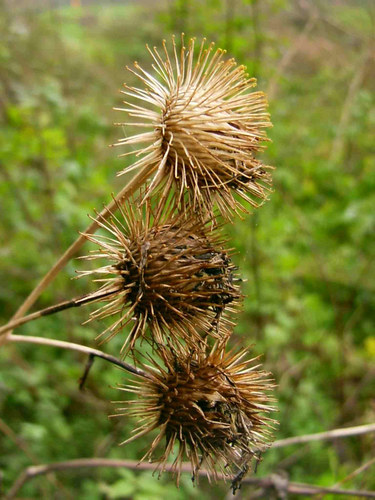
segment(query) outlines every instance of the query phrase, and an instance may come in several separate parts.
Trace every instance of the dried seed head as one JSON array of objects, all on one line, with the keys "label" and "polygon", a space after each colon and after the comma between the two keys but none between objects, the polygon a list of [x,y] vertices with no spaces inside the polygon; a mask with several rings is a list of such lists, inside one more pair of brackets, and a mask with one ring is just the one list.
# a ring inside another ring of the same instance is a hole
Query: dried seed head
[{"label": "dried seed head", "polygon": [[[172,466],[178,482],[183,458],[191,461],[194,477],[202,465],[215,479],[219,471],[228,477],[247,470],[250,459],[266,449],[270,438],[273,420],[265,415],[276,409],[269,405],[273,400],[267,394],[274,386],[267,373],[259,370],[259,364],[253,364],[257,359],[243,360],[248,351],[242,350],[236,354],[232,352],[224,353],[223,348],[216,345],[208,354],[198,350],[194,352],[183,351],[178,354],[165,350],[161,352],[165,368],[152,361],[154,368],[146,367],[147,377],[142,377],[131,385],[119,389],[138,395],[136,400],[122,402],[126,406],[118,410],[121,416],[132,416],[141,420],[141,425],[133,431],[135,435],[121,444],[127,443],[158,428],[158,433],[143,459],[149,459],[158,463],[157,467],[161,472],[173,449],[177,444],[176,456]],[[155,458],[159,444],[163,451]]]},{"label": "dried seed head", "polygon": [[182,36],[182,49],[178,55],[174,38],[172,39],[173,51],[170,58],[164,40],[162,52],[147,47],[153,61],[154,76],[144,70],[135,62],[135,71],[129,70],[137,76],[146,88],[142,89],[126,86],[123,93],[142,102],[136,104],[124,101],[126,107],[116,109],[126,112],[137,121],[117,124],[145,127],[147,131],[118,141],[115,145],[141,145],[136,151],[125,153],[122,157],[133,153],[142,157],[131,166],[124,169],[120,174],[138,168],[147,167],[151,178],[146,197],[159,187],[164,189],[161,200],[165,199],[172,188],[177,204],[183,208],[188,204],[204,213],[208,211],[211,215],[214,204],[226,218],[234,211],[245,210],[234,196],[235,192],[255,208],[266,198],[271,179],[268,168],[255,158],[256,153],[264,149],[263,142],[267,140],[265,128],[271,126],[267,106],[266,96],[261,92],[249,92],[256,84],[256,80],[247,76],[244,66],[237,66],[234,59],[223,60],[224,51],[220,49],[214,51],[212,43],[206,49],[204,39],[194,62],[195,42],[192,38],[187,49]]},{"label": "dried seed head", "polygon": [[104,305],[90,315],[90,319],[101,318],[118,314],[118,318],[100,337],[111,338],[130,322],[133,326],[122,347],[133,349],[136,339],[146,337],[147,326],[151,334],[149,340],[155,344],[180,343],[196,344],[203,341],[207,335],[220,339],[228,335],[231,323],[226,313],[233,311],[241,296],[235,275],[235,269],[217,231],[213,231],[209,224],[204,225],[194,217],[185,218],[183,214],[175,215],[171,212],[153,217],[149,203],[140,208],[136,201],[132,200],[122,205],[118,205],[119,213],[118,217],[113,216],[109,222],[99,219],[100,224],[111,236],[85,235],[89,240],[99,245],[100,250],[84,258],[89,259],[105,258],[108,262],[97,270],[80,271],[80,275],[97,275],[102,285],[92,296],[93,301],[106,301]]}]

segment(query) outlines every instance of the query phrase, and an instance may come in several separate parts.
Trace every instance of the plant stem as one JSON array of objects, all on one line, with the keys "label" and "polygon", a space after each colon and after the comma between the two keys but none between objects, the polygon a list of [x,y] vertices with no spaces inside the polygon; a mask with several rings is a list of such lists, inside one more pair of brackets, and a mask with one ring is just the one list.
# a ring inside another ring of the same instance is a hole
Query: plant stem
[{"label": "plant stem", "polygon": [[[25,314],[36,301],[45,289],[56,277],[60,271],[72,257],[82,246],[86,240],[85,235],[81,234],[76,240],[64,253],[36,286],[16,312],[12,319],[13,320],[20,318]],[[116,203],[129,197],[144,183],[148,176],[148,167],[146,166],[122,189],[109,205],[104,208],[96,218],[82,233],[92,234],[99,228],[98,219],[107,219],[116,207]],[[0,346],[2,338],[3,333],[0,337]]]},{"label": "plant stem", "polygon": [[[23,437],[19,435],[11,428],[0,418],[0,433],[2,432],[7,438],[11,440],[16,447],[22,452],[23,452],[28,459],[36,466],[39,462],[37,457],[30,449]],[[46,472],[47,480],[57,488],[64,494],[66,498],[70,498],[73,500],[73,497],[69,494],[64,486],[61,482],[56,479],[55,474]],[[45,490],[44,486],[41,485],[41,489],[43,492],[46,499],[48,494]]]},{"label": "plant stem", "polygon": [[[11,500],[15,498],[19,491],[26,482],[38,476],[43,475],[49,472],[74,469],[106,467],[117,468],[125,468],[133,470],[154,470],[157,465],[150,463],[139,463],[139,461],[102,458],[84,458],[49,464],[36,466],[29,466],[20,474],[5,497],[6,500]],[[351,490],[325,487],[307,484],[290,482],[277,474],[273,474],[265,477],[249,477],[243,479],[242,483],[256,486],[266,490],[271,490],[281,491],[286,494],[288,493],[311,496],[321,493],[328,493],[336,495],[346,495],[354,497],[375,498],[375,491]],[[181,469],[182,472],[187,472],[191,473],[191,464],[183,463]],[[173,464],[166,463],[163,467],[163,471],[173,471]],[[207,476],[207,471],[201,470],[197,473],[201,476]],[[218,479],[225,479],[222,475],[218,474]]]},{"label": "plant stem", "polygon": [[148,378],[150,377],[146,372],[134,366],[122,361],[115,357],[99,350],[78,344],[54,339],[32,336],[27,336],[10,334],[6,339],[6,343],[28,343],[60,348],[80,352],[92,356],[101,358],[133,374]]},{"label": "plant stem", "polygon": [[357,435],[365,434],[370,433],[375,433],[375,423],[339,429],[336,429],[329,431],[299,436],[282,439],[277,441],[272,444],[272,448],[278,448],[287,446],[306,443],[314,441],[330,440]]},{"label": "plant stem", "polygon": [[67,309],[74,307],[78,307],[97,300],[103,299],[116,293],[118,293],[118,289],[112,291],[101,294],[87,294],[81,297],[71,299],[35,312],[23,317],[14,320],[9,322],[5,325],[0,328],[0,335],[5,333],[18,327],[24,324],[37,319],[43,316],[48,316]]}]

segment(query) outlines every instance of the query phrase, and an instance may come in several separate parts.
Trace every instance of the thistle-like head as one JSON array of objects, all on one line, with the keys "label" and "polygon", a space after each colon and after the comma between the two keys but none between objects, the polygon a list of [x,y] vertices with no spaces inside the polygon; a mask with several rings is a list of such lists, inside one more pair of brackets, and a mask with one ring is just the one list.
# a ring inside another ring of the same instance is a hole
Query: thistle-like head
[{"label": "thistle-like head", "polygon": [[214,479],[219,471],[227,477],[247,470],[249,461],[267,448],[271,436],[272,420],[266,415],[275,409],[271,404],[273,400],[268,394],[274,386],[269,373],[260,370],[257,358],[246,360],[247,350],[225,353],[223,346],[215,345],[209,353],[199,349],[192,351],[187,349],[176,352],[165,349],[161,351],[163,365],[153,360],[153,367],[145,367],[147,376],[141,377],[131,385],[120,388],[124,391],[137,394],[137,399],[124,402],[125,406],[119,409],[120,415],[137,417],[142,423],[134,432],[134,436],[123,443],[127,443],[156,429],[157,434],[143,459],[147,458],[158,463],[157,468],[162,471],[170,455],[176,453],[173,468],[178,480],[181,470],[182,461],[188,459],[191,463],[194,477],[202,465]]},{"label": "thistle-like head", "polygon": [[[232,324],[227,313],[235,310],[241,297],[235,268],[218,230],[213,231],[210,223],[205,224],[194,216],[187,217],[183,214],[165,213],[153,213],[149,203],[141,207],[135,199],[118,205],[118,215],[106,221],[99,218],[99,222],[106,235],[85,235],[100,248],[85,259],[104,259],[104,266],[88,271],[81,271],[79,275],[95,275],[101,287],[91,294],[92,301],[101,301],[106,303],[90,315],[90,319],[114,316],[114,323],[100,335],[107,339],[119,333],[124,334],[124,349],[133,349],[137,339],[147,338],[153,345],[166,344],[204,344],[207,336],[224,340],[229,334],[229,329]],[[132,324],[129,333],[125,333],[127,324]]]},{"label": "thistle-like head", "polygon": [[180,209],[193,205],[195,210],[212,215],[215,205],[224,217],[245,208],[237,201],[240,197],[255,208],[266,199],[271,181],[269,169],[256,158],[257,153],[262,150],[267,139],[265,129],[271,126],[265,93],[251,91],[256,84],[255,78],[248,78],[245,66],[237,66],[235,59],[225,59],[225,51],[220,49],[214,50],[214,44],[206,45],[204,39],[197,51],[193,38],[185,48],[182,36],[182,46],[179,52],[173,37],[171,55],[164,40],[162,50],[147,48],[153,61],[153,72],[146,71],[136,62],[134,70],[128,68],[140,81],[144,88],[125,86],[124,94],[131,98],[123,108],[115,108],[126,113],[135,120],[118,125],[131,125],[146,131],[120,140],[114,145],[138,145],[135,151],[127,152],[121,157],[134,153],[139,159],[132,165],[124,169],[120,174],[138,168],[148,168],[150,180],[146,197],[158,190],[162,204],[171,192]]}]

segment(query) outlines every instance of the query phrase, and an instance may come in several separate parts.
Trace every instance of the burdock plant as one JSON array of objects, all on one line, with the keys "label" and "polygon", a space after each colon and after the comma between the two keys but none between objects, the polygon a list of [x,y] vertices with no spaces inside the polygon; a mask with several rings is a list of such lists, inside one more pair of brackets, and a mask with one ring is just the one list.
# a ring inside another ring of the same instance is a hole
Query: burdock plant
[{"label": "burdock plant", "polygon": [[[196,55],[194,39],[185,48],[182,36],[182,47],[179,52],[173,37],[171,57],[164,41],[162,50],[147,48],[153,62],[154,75],[135,64],[135,70],[129,70],[142,82],[142,89],[125,85],[124,94],[131,98],[121,109],[134,120],[118,124],[146,128],[144,132],[119,140],[116,145],[139,145],[135,150],[126,152],[124,156],[134,154],[139,158],[119,174],[138,169],[146,170],[149,180],[140,198],[140,204],[149,215],[150,200],[156,201],[158,217],[173,207],[172,222],[160,219],[151,223],[148,214],[145,222],[133,213],[126,215],[127,236],[113,251],[108,243],[102,248],[113,264],[102,270],[115,275],[113,281],[105,283],[103,291],[117,285],[123,292],[93,316],[101,316],[128,303],[135,322],[130,338],[130,347],[148,323],[156,344],[150,367],[143,366],[144,371],[134,383],[120,387],[123,391],[135,393],[137,398],[124,403],[119,415],[136,417],[140,423],[126,443],[152,432],[157,433],[143,458],[157,463],[160,472],[174,453],[173,469],[179,479],[183,459],[190,460],[194,478],[202,466],[216,479],[219,471],[226,477],[235,475],[240,480],[248,469],[251,459],[266,449],[271,437],[269,412],[274,410],[268,393],[274,386],[268,374],[260,370],[254,359],[244,360],[247,350],[225,352],[232,328],[220,328],[218,322],[226,305],[232,306],[239,297],[239,290],[234,284],[232,265],[218,237],[215,217],[219,214],[227,218],[244,208],[240,198],[255,208],[266,199],[271,181],[270,169],[255,158],[267,139],[265,130],[270,124],[265,94],[251,91],[257,83],[232,59],[224,59],[225,52],[202,42]],[[212,348],[201,340],[210,334],[217,340]],[[112,225],[111,230],[118,240],[118,229]],[[122,321],[131,319],[127,312]]]},{"label": "burdock plant", "polygon": [[133,436],[123,443],[127,443],[143,435],[156,431],[156,435],[143,459],[148,459],[158,463],[157,467],[161,473],[169,457],[176,451],[173,467],[178,483],[183,459],[191,461],[194,477],[202,466],[216,479],[218,471],[228,478],[235,474],[240,476],[247,470],[249,461],[267,448],[273,421],[266,414],[274,410],[268,393],[274,386],[269,374],[261,370],[257,358],[246,359],[248,352],[244,349],[236,353],[232,351],[225,353],[223,346],[216,345],[208,352],[204,349],[189,350],[183,349],[177,353],[171,350],[162,351],[163,366],[152,359],[153,367],[144,367],[147,376],[141,376],[130,385],[121,387],[120,389],[137,395],[137,399],[124,401],[125,405],[118,409],[120,416],[133,416],[142,423],[133,432]]},{"label": "burdock plant", "polygon": [[256,85],[256,79],[248,77],[245,66],[238,66],[233,58],[224,60],[225,51],[220,49],[214,50],[214,43],[208,46],[202,41],[195,61],[195,40],[191,39],[186,49],[182,36],[182,49],[178,52],[174,38],[172,40],[172,54],[169,55],[164,40],[162,50],[147,48],[152,59],[155,76],[135,63],[135,70],[128,68],[140,81],[144,88],[137,88],[126,85],[123,93],[134,101],[124,101],[125,107],[118,109],[127,113],[134,121],[118,124],[146,128],[145,132],[121,139],[115,145],[139,145],[138,149],[122,154],[126,156],[134,153],[139,159],[120,173],[125,173],[135,169],[146,168],[152,181],[148,184],[146,198],[158,191],[162,201],[172,192],[177,204],[182,209],[189,204],[201,212],[211,212],[215,204],[224,216],[243,209],[236,196],[237,195],[255,208],[266,198],[271,180],[268,166],[264,165],[254,156],[264,148],[264,143],[267,139],[265,129],[271,126],[264,92],[250,92]]},{"label": "burdock plant", "polygon": [[[229,313],[234,312],[241,296],[233,263],[218,230],[213,231],[209,221],[205,224],[194,216],[188,217],[184,214],[177,214],[172,211],[153,213],[150,203],[139,208],[139,199],[118,205],[118,215],[113,215],[109,221],[99,220],[100,225],[107,231],[105,235],[86,235],[88,239],[98,245],[100,249],[83,258],[88,259],[104,259],[104,266],[91,270],[79,272],[81,276],[93,275],[102,286],[92,294],[92,300],[106,303],[90,314],[90,319],[114,317],[113,323],[98,337],[108,339],[118,334],[124,337],[123,350],[134,349],[136,340],[147,338],[152,345],[177,344],[182,343],[192,345],[201,342],[208,336],[222,340],[228,336],[232,325]],[[127,324],[131,324],[130,334],[123,333]]]},{"label": "burdock plant", "polygon": [[[120,387],[124,391],[135,393],[136,399],[125,402],[119,414],[138,418],[140,423],[126,443],[152,432],[157,433],[143,458],[155,461],[161,472],[175,451],[173,468],[179,481],[183,458],[190,461],[194,476],[205,466],[208,475],[217,478],[219,473],[241,479],[251,459],[266,449],[270,442],[272,421],[268,415],[274,409],[268,393],[274,388],[270,375],[260,369],[255,359],[246,360],[247,351],[225,351],[233,327],[233,317],[241,298],[236,271],[215,216],[221,214],[225,218],[244,209],[241,198],[255,208],[266,199],[270,184],[270,169],[255,158],[267,139],[265,130],[270,124],[265,94],[252,91],[256,83],[233,59],[224,59],[225,52],[203,42],[196,52],[194,39],[185,48],[182,36],[182,49],[178,51],[173,37],[171,57],[164,41],[162,50],[147,48],[153,60],[154,76],[136,64],[133,73],[142,81],[143,89],[125,86],[124,93],[139,102],[126,102],[124,110],[134,119],[131,125],[149,130],[120,140],[117,145],[139,145],[138,149],[123,154],[134,154],[140,158],[122,171],[141,170],[118,195],[116,199],[97,216],[86,232],[64,254],[19,309],[14,319],[0,329],[3,341],[26,341],[76,350],[90,354],[90,358],[82,380],[86,378],[94,356],[99,356],[135,374],[138,378],[133,384]],[[123,337],[122,356],[130,350],[134,359],[140,344],[137,340],[145,340],[152,345],[151,366],[135,367],[95,349],[57,340],[12,335],[9,331],[31,320],[69,308],[100,301],[102,305],[91,313],[89,320],[110,318],[111,324],[98,337],[105,341],[119,334]],[[94,292],[21,317],[83,242],[84,237],[98,246],[86,259],[94,260],[103,259],[101,267],[80,272],[80,276],[92,276],[99,285]],[[138,197],[128,197],[145,182]],[[101,235],[92,235],[97,228],[101,228]]]}]

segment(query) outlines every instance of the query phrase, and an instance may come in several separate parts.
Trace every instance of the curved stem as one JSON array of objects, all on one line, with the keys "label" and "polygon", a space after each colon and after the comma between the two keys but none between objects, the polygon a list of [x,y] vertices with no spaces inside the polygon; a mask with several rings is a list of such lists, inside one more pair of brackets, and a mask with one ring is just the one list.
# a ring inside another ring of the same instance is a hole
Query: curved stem
[{"label": "curved stem", "polygon": [[148,374],[144,371],[134,366],[122,361],[115,357],[99,350],[78,344],[54,339],[32,336],[16,335],[12,334],[7,337],[6,342],[13,343],[27,343],[50,346],[79,352],[92,356],[101,358],[113,364],[122,368],[130,373],[144,377],[149,378]]},{"label": "curved stem", "polygon": [[87,294],[81,297],[76,298],[62,302],[30,314],[19,318],[9,322],[5,325],[0,328],[0,335],[16,328],[24,324],[37,319],[43,316],[48,316],[67,309],[74,307],[78,307],[85,304],[102,299],[119,292],[119,288],[105,293]]},{"label": "curved stem", "polygon": [[[56,277],[60,271],[72,257],[82,246],[86,240],[85,235],[81,234],[76,240],[64,253],[36,286],[16,312],[12,319],[13,320],[17,319],[23,316],[36,301],[45,289]],[[126,199],[134,193],[145,181],[148,176],[148,166],[145,166],[118,194],[109,205],[104,208],[96,218],[82,233],[93,234],[98,228],[98,219],[107,219],[116,207],[116,203],[121,200]],[[2,339],[4,342],[4,333],[0,337],[0,345]],[[9,336],[8,332],[5,336]]]},{"label": "curved stem", "polygon": [[[84,458],[36,466],[27,467],[18,477],[5,497],[6,500],[10,500],[14,499],[19,491],[26,482],[38,476],[46,474],[50,472],[73,469],[106,467],[117,468],[126,468],[134,470],[154,470],[157,465],[150,463],[139,463],[139,461],[102,458]],[[324,493],[336,495],[346,495],[354,497],[375,498],[375,491],[353,490],[348,490],[331,487],[325,487],[307,484],[290,482],[275,474],[264,477],[250,477],[242,479],[243,484],[251,484],[266,490],[271,489],[281,490],[285,494],[289,493],[309,496],[313,496],[320,493]],[[183,463],[181,467],[181,471],[191,473],[191,463]],[[173,472],[173,464],[168,463],[163,466],[163,471]],[[197,473],[201,476],[208,476],[207,470],[201,470]],[[219,473],[216,479],[228,479]]]},{"label": "curved stem", "polygon": [[314,441],[330,440],[334,440],[334,439],[352,436],[371,433],[375,433],[375,423],[345,428],[331,430],[329,431],[287,438],[276,441],[272,444],[272,448],[278,448],[293,445],[306,443]]}]

